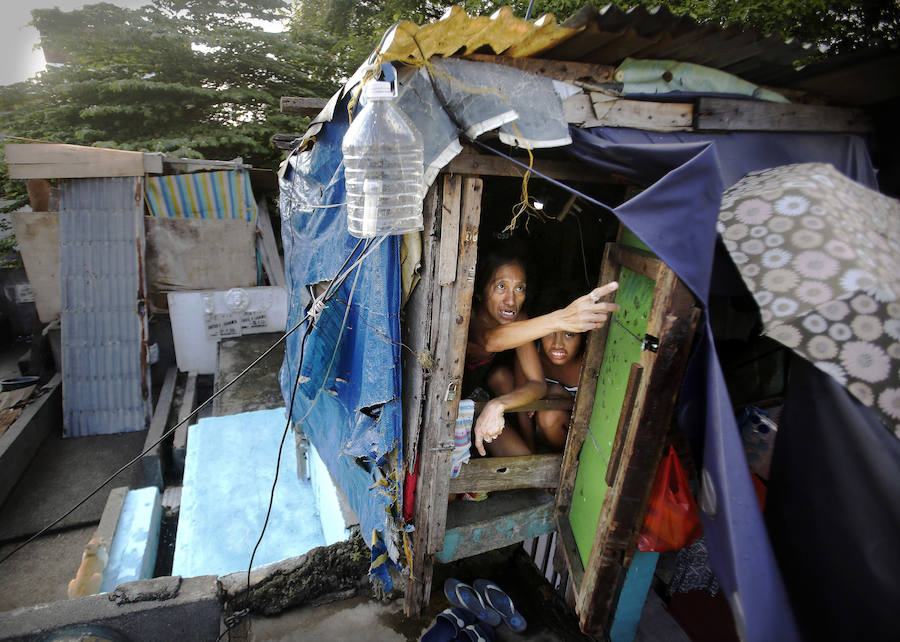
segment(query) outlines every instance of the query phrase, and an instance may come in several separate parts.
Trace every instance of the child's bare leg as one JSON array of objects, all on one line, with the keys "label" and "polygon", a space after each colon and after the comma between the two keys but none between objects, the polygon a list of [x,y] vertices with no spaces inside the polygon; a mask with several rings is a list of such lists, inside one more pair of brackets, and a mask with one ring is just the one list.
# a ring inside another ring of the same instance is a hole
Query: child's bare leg
[{"label": "child's bare leg", "polygon": [[[541,437],[553,451],[560,451],[564,449],[572,413],[556,410],[549,410],[536,413],[536,420],[538,431]],[[560,384],[549,384],[547,392],[547,396],[563,397],[569,394]]]},{"label": "child's bare leg", "polygon": [[499,436],[492,442],[485,444],[485,448],[491,456],[498,457],[520,456],[533,454],[533,450],[530,449],[517,431],[513,429],[508,421],[506,426]]},{"label": "child's bare leg", "polygon": [[565,446],[571,415],[564,411],[548,411],[537,412],[537,423],[539,432],[544,441],[555,451],[562,451]]}]

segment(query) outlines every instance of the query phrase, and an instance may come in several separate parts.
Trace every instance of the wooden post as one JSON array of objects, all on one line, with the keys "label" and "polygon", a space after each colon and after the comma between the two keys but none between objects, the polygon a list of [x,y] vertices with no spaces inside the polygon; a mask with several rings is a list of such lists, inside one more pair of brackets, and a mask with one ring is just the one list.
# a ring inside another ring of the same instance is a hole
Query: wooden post
[{"label": "wooden post", "polygon": [[[435,552],[442,549],[446,522],[453,434],[459,401],[459,388],[463,371],[476,265],[478,226],[480,222],[482,179],[445,174],[443,185],[442,218],[459,211],[458,236],[440,239],[442,244],[451,243],[458,248],[454,281],[445,285],[435,284],[432,331],[433,367],[427,390],[423,415],[421,445],[415,515],[416,530],[412,546],[411,573],[406,592],[404,610],[410,616],[419,614],[429,601]],[[452,229],[456,226],[442,220],[441,230]]]}]

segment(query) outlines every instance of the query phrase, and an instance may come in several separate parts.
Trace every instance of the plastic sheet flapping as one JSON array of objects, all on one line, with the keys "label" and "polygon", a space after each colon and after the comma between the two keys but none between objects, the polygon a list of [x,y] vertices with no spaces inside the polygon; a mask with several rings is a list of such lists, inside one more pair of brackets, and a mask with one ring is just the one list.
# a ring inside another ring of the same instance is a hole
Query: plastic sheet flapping
[{"label": "plastic sheet flapping", "polygon": [[[308,435],[359,516],[363,533],[374,533],[370,546],[382,539],[391,559],[398,560],[402,520],[396,508],[402,501],[396,469],[388,461],[402,461],[399,307],[400,296],[399,239],[391,236],[365,260],[353,289],[354,275],[350,276],[318,319],[308,339],[292,417]],[[501,135],[516,137],[534,147],[567,144],[570,140],[557,87],[548,79],[498,65],[442,60],[434,62],[432,79],[422,67],[405,79],[397,104],[426,135],[424,192],[445,165],[462,150],[454,120],[473,136],[501,126]],[[302,318],[311,302],[309,287],[330,280],[358,241],[346,232],[345,191],[341,143],[349,121],[346,96],[335,108],[333,118],[317,131],[315,144],[289,158],[280,176],[282,232],[289,293],[288,328]],[[288,405],[299,359],[302,330],[289,337],[279,381]],[[452,120],[441,107],[446,101],[453,115]],[[354,301],[347,311],[352,288]]]},{"label": "plastic sheet flapping", "polygon": [[[854,180],[875,188],[875,175],[863,140],[855,136],[750,133],[709,135],[689,134],[659,134],[633,130],[600,128],[588,131],[572,129],[573,155],[599,170],[617,172],[649,187],[642,193],[615,209],[616,215],[661,259],[668,264],[706,307],[713,279],[717,221],[722,192],[749,171],[798,162],[828,162]],[[741,639],[751,641],[800,639],[800,634],[751,483],[736,423],[708,320],[685,374],[681,397],[680,425],[689,431],[696,460],[702,463],[701,515],[709,548],[710,562],[730,602]]]},{"label": "plastic sheet flapping", "polygon": [[[388,545],[397,540],[395,507],[401,498],[395,475],[386,468],[397,461],[402,444],[401,433],[399,350],[399,239],[391,236],[378,245],[348,277],[320,315],[307,340],[291,416],[313,444],[359,517],[362,533],[379,533]],[[309,287],[332,280],[359,241],[347,233],[344,179],[340,145],[348,120],[345,106],[337,110],[335,119],[322,129],[313,148],[290,157],[280,179],[283,241],[289,294],[288,327],[292,327],[305,316],[311,300]],[[288,338],[280,382],[286,405],[291,403],[291,389],[296,378],[304,326]]]}]

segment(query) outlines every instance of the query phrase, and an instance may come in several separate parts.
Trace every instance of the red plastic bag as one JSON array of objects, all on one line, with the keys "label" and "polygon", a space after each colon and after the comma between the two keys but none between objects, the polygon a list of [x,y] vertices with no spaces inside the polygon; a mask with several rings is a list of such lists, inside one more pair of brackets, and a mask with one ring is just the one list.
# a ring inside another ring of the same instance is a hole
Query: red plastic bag
[{"label": "red plastic bag", "polygon": [[651,492],[649,503],[643,526],[638,539],[638,550],[645,552],[664,552],[676,550],[690,545],[702,532],[697,505],[689,488],[687,476],[674,449],[671,445],[668,454],[660,463]]}]

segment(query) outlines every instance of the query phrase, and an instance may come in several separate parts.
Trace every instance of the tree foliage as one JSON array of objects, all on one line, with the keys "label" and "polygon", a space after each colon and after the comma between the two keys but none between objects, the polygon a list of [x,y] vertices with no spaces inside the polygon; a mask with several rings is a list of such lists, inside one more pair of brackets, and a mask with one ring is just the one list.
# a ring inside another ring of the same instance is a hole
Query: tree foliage
[{"label": "tree foliage", "polygon": [[269,141],[273,132],[302,130],[303,123],[279,113],[280,96],[326,96],[333,92],[329,58],[320,41],[313,37],[300,44],[292,42],[286,33],[268,33],[256,24],[284,15],[288,5],[282,0],[157,0],[137,10],[101,3],[68,13],[55,8],[31,12],[47,57],[62,61],[27,81],[0,88],[0,127],[7,135],[58,142],[160,152],[182,157],[229,159],[239,156],[256,166],[273,167],[280,156]]}]

